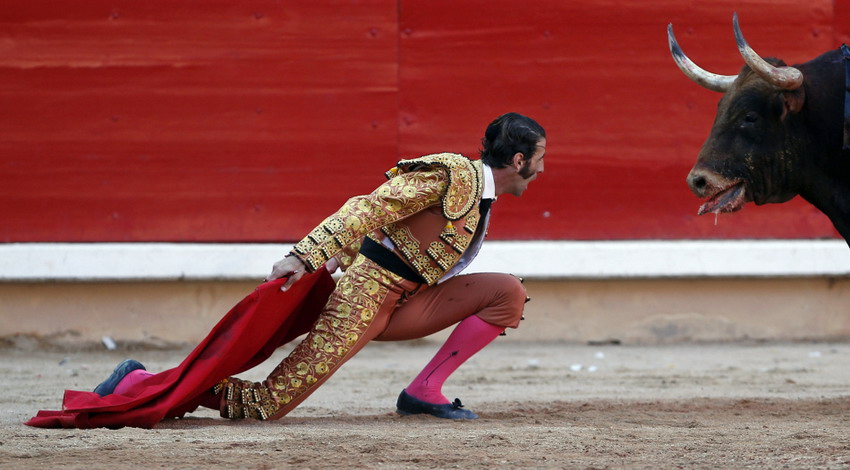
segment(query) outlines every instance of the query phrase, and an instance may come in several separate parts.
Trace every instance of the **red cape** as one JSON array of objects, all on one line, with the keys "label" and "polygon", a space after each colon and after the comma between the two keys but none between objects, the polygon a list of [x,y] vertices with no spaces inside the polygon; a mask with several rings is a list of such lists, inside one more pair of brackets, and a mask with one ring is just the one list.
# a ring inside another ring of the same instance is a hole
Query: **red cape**
[{"label": "red cape", "polygon": [[113,394],[102,397],[92,392],[66,390],[61,411],[41,411],[25,424],[36,427],[55,428],[120,428],[125,426],[151,428],[165,418],[179,417],[197,408],[202,393],[208,393],[221,379],[238,374],[263,362],[280,346],[309,331],[336,284],[324,268],[314,273],[305,275],[286,292],[279,291],[285,279],[265,283],[231,309],[179,366],[152,376],[135,385],[124,395]]}]

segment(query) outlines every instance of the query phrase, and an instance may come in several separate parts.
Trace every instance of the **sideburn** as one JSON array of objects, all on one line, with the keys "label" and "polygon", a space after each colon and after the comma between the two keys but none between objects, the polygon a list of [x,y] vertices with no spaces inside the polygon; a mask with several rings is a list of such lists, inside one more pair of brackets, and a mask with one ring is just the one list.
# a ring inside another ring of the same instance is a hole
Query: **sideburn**
[{"label": "sideburn", "polygon": [[525,179],[530,179],[533,175],[531,168],[531,158],[527,158],[529,159],[525,159],[523,164],[518,172],[519,175]]}]

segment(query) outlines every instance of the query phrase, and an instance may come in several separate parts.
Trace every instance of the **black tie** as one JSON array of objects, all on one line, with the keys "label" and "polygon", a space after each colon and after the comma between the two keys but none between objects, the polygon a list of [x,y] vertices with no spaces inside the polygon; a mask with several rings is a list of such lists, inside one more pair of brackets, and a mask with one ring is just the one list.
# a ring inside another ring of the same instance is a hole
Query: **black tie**
[{"label": "black tie", "polygon": [[480,218],[481,221],[485,220],[486,216],[490,209],[493,199],[487,198],[483,198],[481,201],[479,206]]}]

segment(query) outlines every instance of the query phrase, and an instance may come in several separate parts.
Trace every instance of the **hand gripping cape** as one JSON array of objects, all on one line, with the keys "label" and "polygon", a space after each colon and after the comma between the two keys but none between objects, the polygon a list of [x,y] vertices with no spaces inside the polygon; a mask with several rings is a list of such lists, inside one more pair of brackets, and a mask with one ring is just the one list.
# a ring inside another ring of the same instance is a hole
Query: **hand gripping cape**
[{"label": "hand gripping cape", "polygon": [[180,417],[198,407],[202,394],[207,393],[222,379],[245,371],[263,362],[280,346],[309,331],[325,304],[336,284],[324,268],[305,275],[286,292],[279,291],[285,279],[265,283],[231,309],[196,348],[175,368],[161,372],[135,385],[124,395],[113,394],[102,397],[92,392],[66,390],[61,411],[42,411],[24,424],[46,428],[120,428],[125,426],[151,428],[163,419]]}]

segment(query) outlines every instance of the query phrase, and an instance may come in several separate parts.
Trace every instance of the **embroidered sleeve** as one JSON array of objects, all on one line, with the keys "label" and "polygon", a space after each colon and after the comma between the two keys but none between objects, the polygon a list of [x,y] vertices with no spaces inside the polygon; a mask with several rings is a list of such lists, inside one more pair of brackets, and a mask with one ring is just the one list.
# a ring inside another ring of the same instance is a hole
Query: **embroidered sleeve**
[{"label": "embroidered sleeve", "polygon": [[446,190],[448,178],[444,169],[434,169],[426,171],[416,171],[398,174],[387,181],[370,194],[351,198],[334,214],[328,217],[294,247],[293,253],[304,262],[310,272],[314,271],[347,246],[360,241],[366,235],[381,227],[408,217],[426,208],[439,203]]}]

